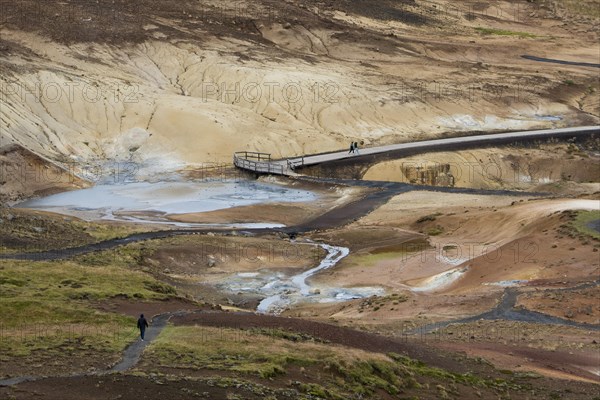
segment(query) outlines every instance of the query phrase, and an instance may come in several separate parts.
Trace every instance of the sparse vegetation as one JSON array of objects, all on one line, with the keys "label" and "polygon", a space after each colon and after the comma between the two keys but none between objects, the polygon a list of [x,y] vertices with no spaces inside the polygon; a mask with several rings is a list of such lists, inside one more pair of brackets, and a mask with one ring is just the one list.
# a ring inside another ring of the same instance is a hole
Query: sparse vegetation
[{"label": "sparse vegetation", "polygon": [[600,220],[600,210],[595,210],[591,211],[578,211],[572,223],[572,224],[577,231],[583,234],[588,235],[596,239],[600,239],[600,233],[590,225],[594,223],[594,221],[597,225]]},{"label": "sparse vegetation", "polygon": [[506,380],[497,378],[493,379],[487,379],[476,376],[470,373],[461,374],[449,372],[439,368],[428,366],[422,362],[401,355],[390,353],[389,356],[398,363],[410,369],[413,374],[423,376],[439,377],[443,381],[458,384],[468,385],[474,387],[482,387],[493,388],[501,390],[511,389],[512,390],[519,390],[523,389],[520,385],[512,383]]},{"label": "sparse vegetation", "polygon": [[119,352],[134,336],[132,329],[135,324],[132,318],[123,315],[96,311],[91,302],[115,297],[143,299],[163,299],[174,294],[173,288],[142,273],[130,271],[117,267],[87,268],[72,262],[38,262],[4,261],[0,270],[0,324],[2,331],[1,350],[4,355],[14,357],[26,356],[35,351],[42,350],[49,354],[60,354],[67,345],[72,351],[94,348],[96,351]]},{"label": "sparse vegetation", "polygon": [[[217,376],[228,372],[236,380],[254,377],[263,380],[276,380],[304,394],[324,399],[347,399],[350,395],[365,398],[378,398],[377,393],[385,392],[389,395],[419,391],[428,387],[442,387],[449,398],[456,398],[462,386],[478,390],[491,390],[497,393],[520,392],[524,387],[511,381],[512,375],[505,379],[479,377],[470,373],[460,374],[433,367],[401,355],[392,353],[385,355],[312,342],[291,342],[287,339],[283,339],[261,331],[246,331],[227,328],[180,326],[169,326],[147,350],[141,370],[159,374],[162,368],[210,370]],[[301,381],[287,379],[286,375],[295,376],[299,374],[303,377]]]},{"label": "sparse vegetation", "polygon": [[600,8],[596,0],[554,0],[551,2],[571,14],[593,19],[600,17]]},{"label": "sparse vegetation", "polygon": [[[391,394],[396,394],[404,387],[414,387],[418,385],[407,369],[385,356],[361,351],[334,347],[323,344],[303,342],[290,343],[287,339],[281,339],[255,331],[246,331],[201,327],[168,327],[148,350],[146,364],[181,368],[198,368],[220,371],[238,372],[241,376],[256,375],[263,379],[268,379],[287,374],[292,371],[299,371],[305,375],[306,381],[301,383],[291,383],[291,387],[297,387],[300,392],[328,399],[344,399],[353,393],[369,397],[379,389]],[[315,382],[311,377],[317,370],[322,378]]]},{"label": "sparse vegetation", "polygon": [[[403,293],[395,293],[385,296],[372,296],[368,298],[364,299],[359,303],[358,308],[359,313],[361,313],[368,309],[372,309],[373,311],[377,311],[382,308],[390,305],[398,305],[408,300],[408,295]],[[390,310],[393,310],[393,306]]]},{"label": "sparse vegetation", "polygon": [[562,212],[561,219],[566,220],[557,230],[558,236],[566,236],[579,239],[582,244],[589,244],[590,240],[595,241],[600,241],[600,233],[592,226],[596,221],[600,220],[600,210],[590,210],[586,211],[582,210],[577,211],[567,210]]},{"label": "sparse vegetation", "polygon": [[135,226],[110,223],[98,223],[83,221],[76,218],[56,215],[51,215],[37,211],[0,208],[0,253],[33,252],[75,247],[87,244],[121,237],[146,230]]},{"label": "sparse vegetation", "polygon": [[434,226],[436,227],[432,227],[426,230],[426,233],[430,236],[436,236],[441,234],[444,233],[444,229],[442,226],[438,225]]},{"label": "sparse vegetation", "polygon": [[[390,394],[397,394],[403,388],[419,387],[408,369],[386,356],[310,342],[297,342],[293,344],[286,339],[275,338],[271,335],[262,335],[260,331],[246,331],[201,327],[168,327],[148,350],[146,364],[174,368],[198,368],[219,371],[237,372],[242,376],[255,375],[263,379],[275,378],[293,371],[305,372],[306,382],[295,384],[301,392],[329,399],[344,399],[353,393],[369,397],[380,389]],[[311,382],[313,374],[316,370],[322,378],[316,382]]]},{"label": "sparse vegetation", "polygon": [[435,221],[437,217],[443,215],[443,214],[438,212],[438,213],[431,214],[427,215],[421,217],[416,220],[416,223],[421,223],[429,221]]}]

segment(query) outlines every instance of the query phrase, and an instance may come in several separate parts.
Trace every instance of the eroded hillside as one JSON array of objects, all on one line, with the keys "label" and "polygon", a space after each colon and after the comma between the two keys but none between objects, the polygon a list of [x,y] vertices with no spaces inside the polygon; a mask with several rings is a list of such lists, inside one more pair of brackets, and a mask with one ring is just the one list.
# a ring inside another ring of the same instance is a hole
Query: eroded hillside
[{"label": "eroded hillside", "polygon": [[132,161],[149,174],[212,162],[229,162],[233,150],[261,150],[282,156],[338,149],[354,138],[368,145],[467,132],[567,126],[598,122],[597,68],[537,62],[520,57],[524,55],[597,63],[598,18],[593,14],[594,2],[527,2],[523,1],[472,3],[437,1],[288,1],[284,2],[202,1],[87,2],[25,1],[5,5],[0,48],[2,98],[0,134],[1,145],[17,145],[60,164],[77,166]]}]

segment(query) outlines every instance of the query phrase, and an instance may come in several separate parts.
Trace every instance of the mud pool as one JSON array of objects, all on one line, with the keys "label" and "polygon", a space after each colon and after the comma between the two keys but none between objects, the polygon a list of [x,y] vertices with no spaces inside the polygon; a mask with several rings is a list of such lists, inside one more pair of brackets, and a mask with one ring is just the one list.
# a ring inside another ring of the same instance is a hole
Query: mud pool
[{"label": "mud pool", "polygon": [[[282,202],[313,202],[319,197],[311,191],[293,189],[278,185],[253,181],[207,182],[170,181],[166,182],[136,182],[120,184],[101,184],[88,189],[66,192],[24,202],[16,206],[68,215],[88,220],[108,220],[135,223],[161,224],[182,227],[228,227],[251,228],[276,228],[284,225],[271,223],[268,215],[256,215],[256,222],[239,224],[202,224],[177,222],[169,219],[169,215],[207,212],[241,206]],[[237,273],[217,285],[218,289],[227,292],[265,296],[256,309],[261,313],[279,313],[297,303],[308,302],[328,303],[380,295],[384,293],[383,287],[363,287],[343,288],[319,286],[314,288],[309,282],[309,278],[319,272],[332,267],[349,254],[348,248],[319,243],[305,242],[299,244],[323,248],[328,254],[321,260],[315,260],[315,267],[291,276],[279,272],[260,269],[254,272]]]},{"label": "mud pool", "polygon": [[283,225],[269,223],[268,216],[257,216],[257,223],[235,224],[197,224],[176,222],[168,219],[168,215],[206,212],[262,203],[291,202],[310,202],[316,200],[318,196],[311,191],[292,189],[277,185],[252,181],[199,182],[189,181],[174,181],[170,182],[139,182],[107,185],[103,184],[90,188],[61,193],[20,203],[16,207],[28,208],[73,216],[87,220],[109,220],[142,223],[164,224],[182,227],[205,226],[244,227],[248,228],[269,227],[280,227]]},{"label": "mud pool", "polygon": [[289,276],[281,272],[275,272],[267,270],[261,270],[254,272],[238,273],[230,277],[225,281],[217,285],[219,289],[240,294],[255,294],[267,296],[257,305],[257,312],[278,314],[296,304],[304,302],[327,303],[369,297],[375,295],[380,295],[384,293],[384,289],[379,287],[361,287],[343,288],[323,286],[314,286],[307,282],[309,278],[319,272],[333,267],[341,260],[349,254],[349,249],[344,247],[306,242],[306,246],[319,246],[328,252],[325,258],[315,267],[298,274]]}]

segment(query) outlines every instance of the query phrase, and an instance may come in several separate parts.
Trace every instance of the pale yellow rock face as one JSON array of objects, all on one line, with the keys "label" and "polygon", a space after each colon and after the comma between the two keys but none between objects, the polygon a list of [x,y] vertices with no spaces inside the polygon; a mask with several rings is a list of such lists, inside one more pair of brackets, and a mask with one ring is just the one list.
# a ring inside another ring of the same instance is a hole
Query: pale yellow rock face
[{"label": "pale yellow rock face", "polygon": [[[547,19],[530,17],[526,24],[516,25],[513,17],[490,20],[482,11],[481,18],[472,21],[459,13],[433,13],[429,4],[422,12],[430,18],[424,25],[333,9],[294,5],[297,14],[248,3],[246,9],[253,22],[248,35],[240,34],[241,24],[228,21],[200,23],[194,32],[178,17],[168,18],[158,13],[138,28],[145,39],[113,43],[98,34],[94,40],[56,41],[33,29],[19,29],[9,24],[2,29],[2,41],[7,44],[0,80],[2,87],[0,145],[16,144],[57,163],[135,162],[151,171],[169,171],[215,162],[229,163],[235,150],[264,151],[280,157],[342,149],[356,139],[366,146],[471,132],[527,129],[598,123],[596,69],[534,62],[519,57],[529,53],[594,63],[597,48],[592,34],[577,34]],[[519,34],[483,34],[475,29],[485,25]],[[221,5],[223,16],[236,7],[226,2]],[[199,18],[191,8],[181,14],[190,19]],[[82,19],[78,24],[94,22],[94,15]],[[533,36],[519,36],[524,29]]]}]

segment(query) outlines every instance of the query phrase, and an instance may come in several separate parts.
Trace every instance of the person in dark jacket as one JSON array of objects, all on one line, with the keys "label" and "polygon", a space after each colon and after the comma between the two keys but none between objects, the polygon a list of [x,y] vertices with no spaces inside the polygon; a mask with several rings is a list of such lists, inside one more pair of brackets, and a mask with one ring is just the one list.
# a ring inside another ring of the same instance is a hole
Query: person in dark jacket
[{"label": "person in dark jacket", "polygon": [[356,142],[353,142],[353,144],[354,152],[357,154],[361,154],[359,153],[358,142],[354,141]]},{"label": "person in dark jacket", "polygon": [[146,327],[150,326],[149,325],[143,314],[141,314],[137,322],[137,327],[139,328],[140,332],[141,340],[144,341],[144,339]]},{"label": "person in dark jacket", "polygon": [[350,150],[349,150],[348,154],[353,153],[354,153],[354,149],[355,147],[354,142],[351,142],[350,146]]}]

